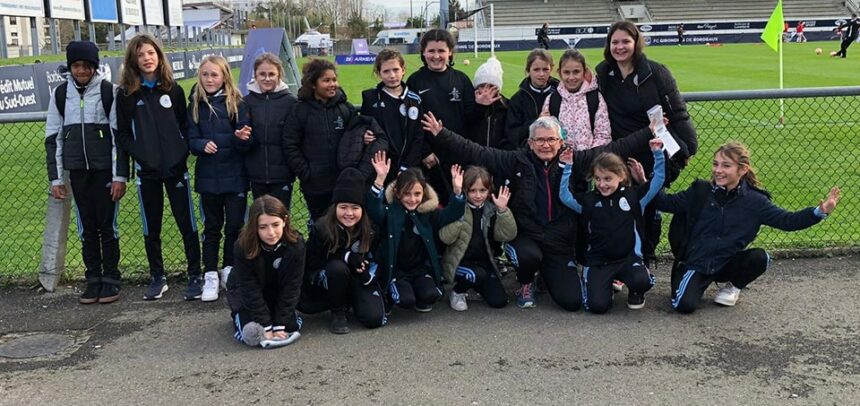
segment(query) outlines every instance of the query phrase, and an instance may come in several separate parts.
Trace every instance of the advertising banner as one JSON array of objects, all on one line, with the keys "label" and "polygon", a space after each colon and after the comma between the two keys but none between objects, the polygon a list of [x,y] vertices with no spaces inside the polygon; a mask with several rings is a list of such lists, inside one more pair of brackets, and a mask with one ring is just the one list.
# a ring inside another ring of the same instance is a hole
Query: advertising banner
[{"label": "advertising banner", "polygon": [[157,26],[161,26],[165,25],[164,20],[163,4],[162,0],[143,0],[144,24],[148,25]]},{"label": "advertising banner", "polygon": [[88,17],[88,21],[94,22],[117,23],[119,22],[119,16],[117,6],[117,2],[114,0],[86,0],[87,13]]},{"label": "advertising banner", "polygon": [[34,70],[32,65],[30,66],[18,66],[6,67],[0,71],[0,113],[37,112],[43,110],[37,90]]},{"label": "advertising banner", "polygon": [[117,0],[119,9],[120,11],[121,23],[129,25],[143,25],[144,22],[141,4],[140,0]]},{"label": "advertising banner", "polygon": [[47,17],[52,18],[75,20],[81,21],[85,19],[84,5],[82,0],[47,0],[48,7],[47,10]]},{"label": "advertising banner", "polygon": [[44,17],[45,13],[42,1],[12,0],[0,0],[0,15],[7,16],[38,17]]},{"label": "advertising banner", "polygon": [[175,27],[179,27],[183,26],[183,19],[182,0],[163,0],[163,8],[165,16],[166,25]]}]

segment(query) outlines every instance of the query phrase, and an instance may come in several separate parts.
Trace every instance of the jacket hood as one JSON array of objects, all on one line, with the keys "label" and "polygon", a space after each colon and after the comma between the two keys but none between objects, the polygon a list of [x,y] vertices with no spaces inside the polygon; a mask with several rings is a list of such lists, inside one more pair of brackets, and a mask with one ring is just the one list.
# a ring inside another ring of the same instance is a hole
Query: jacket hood
[{"label": "jacket hood", "polygon": [[[250,81],[247,86],[248,91],[258,94],[266,94],[260,88],[259,84],[255,80]],[[288,86],[284,81],[280,81],[274,90],[269,93],[278,94],[282,92],[289,92]]]},{"label": "jacket hood", "polygon": [[[530,79],[527,75],[519,84],[519,89],[526,91],[531,91]],[[550,77],[547,88],[544,90],[548,92],[552,90],[549,89],[557,88],[559,84],[559,80],[553,77]]]},{"label": "jacket hood", "polygon": [[[419,213],[428,213],[437,209],[439,205],[439,201],[438,196],[434,189],[428,183],[424,191],[426,198],[426,200],[419,205],[416,210]],[[385,188],[385,198],[387,203],[400,205],[400,202],[395,200],[394,185],[397,182],[392,182]]]},{"label": "jacket hood", "polygon": [[599,85],[598,81],[597,76],[592,70],[588,69],[585,73],[585,78],[584,76],[583,82],[580,87],[576,92],[571,93],[562,85],[559,86],[557,92],[564,98],[568,98],[572,96],[584,95],[590,91],[598,89]]}]

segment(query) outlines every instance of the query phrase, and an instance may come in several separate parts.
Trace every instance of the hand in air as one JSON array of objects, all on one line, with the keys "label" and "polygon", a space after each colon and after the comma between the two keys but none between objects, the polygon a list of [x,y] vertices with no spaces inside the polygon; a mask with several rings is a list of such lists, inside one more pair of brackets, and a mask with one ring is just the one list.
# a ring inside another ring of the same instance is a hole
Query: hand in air
[{"label": "hand in air", "polygon": [[492,196],[493,202],[497,208],[498,212],[502,213],[506,211],[511,194],[509,188],[505,185],[501,186],[498,194],[493,194]]}]

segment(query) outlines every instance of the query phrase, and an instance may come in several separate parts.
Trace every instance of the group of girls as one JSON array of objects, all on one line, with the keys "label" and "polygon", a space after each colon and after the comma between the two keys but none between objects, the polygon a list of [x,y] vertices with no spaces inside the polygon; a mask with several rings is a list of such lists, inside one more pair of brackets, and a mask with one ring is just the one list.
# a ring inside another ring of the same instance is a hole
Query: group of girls
[{"label": "group of girls", "polygon": [[[474,83],[453,67],[454,40],[445,30],[430,30],[421,37],[422,67],[405,82],[406,62],[396,50],[380,51],[373,68],[381,83],[363,92],[361,110],[354,109],[339,85],[335,65],[317,58],[304,65],[298,99],[287,92],[279,59],[267,53],[256,58],[249,96],[243,99],[235,88],[226,61],[219,57],[204,58],[187,108],[159,46],[145,34],[130,42],[116,105],[116,143],[134,159],[152,281],[144,299],[158,299],[168,289],[161,261],[160,225],[163,186],[185,243],[189,277],[185,299],[217,300],[219,282],[226,285],[236,339],[253,346],[275,347],[289,344],[299,338],[303,314],[331,311],[331,333],[349,333],[348,311],[368,329],[385,325],[393,306],[429,312],[450,283],[449,305],[456,311],[467,310],[466,293],[472,288],[493,308],[508,304],[498,260],[503,251],[518,272],[517,306],[535,307],[535,277],[539,274],[552,299],[563,309],[603,313],[611,308],[613,291],[627,284],[629,309],[642,308],[645,292],[655,284],[652,270],[660,226],[658,209],[688,216],[692,240],[673,281],[673,306],[680,311],[692,311],[711,281],[725,282],[723,289],[741,289],[763,272],[768,262],[763,251],[743,251],[763,224],[791,230],[811,226],[833,211],[840,196],[837,188],[818,207],[791,214],[771,204],[754,175],[746,149],[734,143],[721,148],[714,157],[714,168],[705,198],[693,198],[694,188],[669,197],[662,192],[696,151],[696,135],[670,71],[644,57],[642,39],[634,24],[620,21],[609,30],[604,59],[593,72],[577,50],[566,51],[559,61],[560,82],[552,77],[553,57],[544,50],[534,50],[526,60],[527,77],[510,101],[501,95],[501,66],[494,58],[478,69]],[[198,156],[195,183],[204,216],[203,277],[185,162],[189,151]],[[291,222],[289,208],[296,176],[310,214],[307,243]],[[682,149],[670,158],[655,134],[662,123]],[[660,104],[666,116],[661,123],[649,120],[646,109]],[[242,232],[249,186],[255,197]],[[222,270],[217,263],[222,227],[224,234]]]}]

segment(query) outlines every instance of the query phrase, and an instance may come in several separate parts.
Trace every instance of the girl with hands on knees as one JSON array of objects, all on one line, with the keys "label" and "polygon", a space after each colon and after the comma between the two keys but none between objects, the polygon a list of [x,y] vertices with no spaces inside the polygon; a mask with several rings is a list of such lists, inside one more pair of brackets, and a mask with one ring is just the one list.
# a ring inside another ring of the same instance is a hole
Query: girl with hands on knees
[{"label": "girl with hands on knees", "polygon": [[428,312],[442,295],[442,269],[438,259],[436,239],[439,229],[458,220],[464,215],[465,199],[462,193],[463,172],[458,165],[452,165],[451,172],[453,194],[447,207],[440,210],[438,197],[434,189],[428,184],[420,170],[410,168],[398,174],[394,182],[382,189],[391,164],[384,151],[379,151],[373,156],[372,163],[377,175],[368,195],[368,213],[373,223],[378,226],[384,237],[374,257],[379,263],[378,278],[385,291],[387,310],[393,304],[420,312]]},{"label": "girl with hands on knees", "polygon": [[662,139],[654,138],[649,143],[655,162],[654,176],[649,183],[639,186],[631,186],[631,176],[623,160],[617,155],[610,153],[602,153],[593,162],[591,173],[595,188],[589,192],[571,193],[569,185],[572,168],[572,151],[563,152],[560,160],[566,164],[561,180],[560,195],[563,204],[580,214],[580,221],[586,222],[586,250],[584,254],[585,262],[582,275],[583,303],[586,310],[595,313],[605,313],[611,308],[613,295],[613,280],[619,280],[628,286],[627,306],[631,309],[644,308],[645,294],[654,284],[654,277],[644,263],[641,250],[642,218],[645,206],[651,202],[663,186],[665,161]]},{"label": "girl with hands on knees", "polygon": [[227,296],[234,328],[234,339],[251,347],[273,348],[288,345],[299,339],[302,320],[295,311],[299,300],[305,266],[305,245],[300,234],[293,229],[287,209],[278,199],[269,195],[264,195],[254,201],[250,208],[248,225],[243,229],[233,248],[235,259],[234,268],[227,282]]},{"label": "girl with hands on knees", "polygon": [[365,211],[367,196],[365,178],[360,171],[354,168],[347,168],[339,176],[333,192],[333,202],[326,212],[311,228],[307,250],[307,263],[299,308],[303,313],[317,313],[327,310],[331,311],[330,331],[335,334],[345,334],[350,332],[347,319],[349,308],[352,308],[356,319],[367,328],[380,327],[386,323],[383,298],[377,279],[377,266],[372,257],[371,252],[374,236],[372,224]]},{"label": "girl with hands on knees", "polygon": [[[212,55],[204,58],[198,72],[199,79],[192,91],[188,108],[189,149],[197,157],[195,171],[195,189],[200,195],[200,204],[203,214],[204,223],[202,255],[204,270],[204,281],[200,297],[201,301],[213,301],[218,299],[221,286],[225,286],[227,269],[232,269],[234,260],[232,248],[246,217],[248,182],[245,170],[245,154],[252,146],[249,110],[234,83],[226,60],[222,56]],[[222,268],[218,263],[223,228],[224,235]]]},{"label": "girl with hands on knees", "polygon": [[442,264],[445,280],[453,284],[449,299],[450,306],[457,311],[467,311],[466,294],[470,288],[479,293],[489,306],[496,308],[504,307],[509,301],[501,281],[501,274],[494,257],[494,250],[502,243],[511,241],[516,237],[517,227],[512,212],[507,208],[510,197],[510,191],[507,186],[502,186],[497,195],[492,193],[493,184],[492,177],[484,167],[470,166],[463,175],[468,207],[461,219],[442,228],[439,232],[439,238],[446,246],[442,259]]},{"label": "girl with hands on knees", "polygon": [[[672,213],[676,216],[684,216],[684,226],[670,233],[670,240],[675,258],[672,274],[673,309],[682,313],[694,313],[706,289],[715,281],[722,284],[714,299],[716,303],[725,306],[734,306],[742,290],[766,271],[770,263],[770,256],[761,248],[747,248],[756,237],[762,224],[786,231],[802,230],[820,222],[833,212],[840,198],[840,188],[833,187],[826,198],[817,206],[789,212],[772,203],[770,194],[764,190],[751,163],[749,150],[743,144],[732,142],[719,147],[713,157],[711,182],[697,180],[687,190],[671,195],[660,193],[654,201],[657,210]],[[672,235],[676,231],[683,235]],[[676,228],[674,223],[670,229]]]}]

